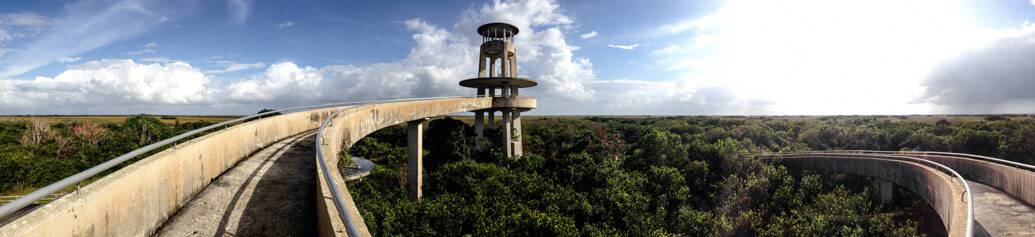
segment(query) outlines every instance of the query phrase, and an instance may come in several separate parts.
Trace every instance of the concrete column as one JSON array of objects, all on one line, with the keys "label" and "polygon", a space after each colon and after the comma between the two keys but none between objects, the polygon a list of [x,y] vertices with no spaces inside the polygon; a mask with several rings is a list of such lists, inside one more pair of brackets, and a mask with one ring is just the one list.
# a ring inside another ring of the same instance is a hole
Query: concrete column
[{"label": "concrete column", "polygon": [[511,96],[519,96],[518,87],[512,87],[510,88],[511,92]]},{"label": "concrete column", "polygon": [[422,157],[423,153],[422,144],[423,130],[425,119],[416,120],[408,122],[407,130],[408,132],[408,164],[407,168],[408,172],[407,181],[407,185],[411,195],[414,200],[421,200],[422,196]]},{"label": "concrete column", "polygon": [[495,58],[491,58],[490,61],[489,73],[488,77],[495,77],[496,73],[495,70],[496,60]]},{"label": "concrete column", "polygon": [[521,124],[521,119],[519,111],[512,111],[512,125],[513,129],[512,134],[513,132],[512,147],[513,153],[515,157],[523,156],[523,146],[522,148],[523,140],[523,134]]},{"label": "concrete column", "polygon": [[886,204],[890,203],[893,197],[894,184],[888,181],[878,179],[874,179],[874,184],[877,188],[878,194],[880,198],[881,203]]},{"label": "concrete column", "polygon": [[480,53],[479,62],[479,72],[478,76],[481,77],[485,77],[487,73],[486,68],[486,61],[487,59],[484,53]]},{"label": "concrete column", "polygon": [[506,157],[510,158],[514,157],[512,142],[511,124],[511,111],[502,111],[502,122],[503,124],[502,129],[504,130],[503,134],[503,144],[505,147],[505,151]]},{"label": "concrete column", "polygon": [[486,88],[479,87],[477,90],[477,97],[483,97],[485,96]]},{"label": "concrete column", "polygon": [[494,117],[495,115],[495,111],[491,110],[489,110],[487,111],[488,115],[488,128],[494,128],[495,124]]},{"label": "concrete column", "polygon": [[474,128],[476,133],[478,137],[482,137],[483,136],[484,124],[484,112],[482,111],[475,111],[475,117]]},{"label": "concrete column", "polygon": [[509,65],[512,63],[508,61],[510,60],[504,56],[503,58],[501,58],[501,70],[500,76],[503,77],[510,77],[510,75],[508,72]]},{"label": "concrete column", "polygon": [[518,70],[516,60],[516,51],[513,56],[512,54],[510,57],[511,62],[512,62],[510,66],[512,67],[510,69],[511,77],[517,77],[518,73]]}]

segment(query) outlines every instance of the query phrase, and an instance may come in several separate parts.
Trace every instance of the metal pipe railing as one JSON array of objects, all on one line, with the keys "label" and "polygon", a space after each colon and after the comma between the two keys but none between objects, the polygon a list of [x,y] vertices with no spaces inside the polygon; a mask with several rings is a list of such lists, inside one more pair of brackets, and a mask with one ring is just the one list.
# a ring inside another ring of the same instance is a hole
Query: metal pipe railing
[{"label": "metal pipe railing", "polygon": [[864,150],[831,150],[827,151],[809,151],[812,152],[848,152],[863,153],[886,154],[904,154],[909,155],[913,154],[920,155],[929,155],[952,156],[962,158],[967,158],[985,161],[1008,166],[1025,170],[1035,172],[1035,165],[1031,165],[1018,162],[985,156],[962,153],[931,151],[886,151]]},{"label": "metal pipe railing", "polygon": [[5,218],[16,212],[37,201],[72,185],[97,175],[126,161],[149,152],[157,150],[167,145],[173,144],[185,139],[204,132],[257,118],[278,113],[284,113],[295,112],[351,105],[375,103],[393,102],[428,99],[451,98],[463,98],[459,96],[453,96],[451,97],[443,97],[421,98],[390,100],[375,100],[355,102],[332,103],[310,106],[304,106],[288,108],[243,117],[218,123],[184,133],[137,149],[70,176],[51,184],[36,190],[4,205],[0,206],[0,219]]},{"label": "metal pipe railing", "polygon": [[335,118],[339,115],[340,111],[334,113],[327,117],[327,119],[322,122],[317,134],[316,149],[316,157],[322,171],[323,177],[329,188],[339,216],[344,223],[348,232],[348,236],[362,236],[355,225],[354,221],[348,211],[345,207],[344,201],[340,194],[340,191],[335,181],[327,164],[321,147],[326,126]]},{"label": "metal pipe railing", "polygon": [[973,213],[973,196],[968,183],[958,172],[944,165],[929,160],[913,157],[897,155],[888,155],[888,153],[874,152],[880,154],[865,154],[869,151],[857,151],[832,151],[828,152],[820,151],[812,151],[785,153],[764,154],[760,156],[772,157],[795,156],[830,156],[834,157],[855,156],[859,156],[869,158],[887,158],[917,162],[923,163],[945,172],[959,180],[964,189],[967,208],[965,227],[965,236],[969,237],[973,237],[973,224],[974,220]]}]

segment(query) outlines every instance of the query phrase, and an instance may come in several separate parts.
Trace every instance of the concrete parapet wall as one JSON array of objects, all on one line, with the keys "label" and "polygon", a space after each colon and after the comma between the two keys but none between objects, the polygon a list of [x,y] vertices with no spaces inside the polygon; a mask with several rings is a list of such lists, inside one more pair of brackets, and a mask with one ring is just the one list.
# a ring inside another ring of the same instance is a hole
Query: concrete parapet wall
[{"label": "concrete parapet wall", "polygon": [[965,236],[967,217],[967,205],[963,186],[951,176],[935,168],[912,162],[887,158],[868,157],[864,155],[804,154],[782,156],[782,163],[791,169],[815,170],[819,171],[843,173],[872,177],[892,182],[908,189],[918,194],[926,200],[938,214],[950,236]]},{"label": "concrete parapet wall", "polygon": [[497,108],[510,108],[529,109],[533,109],[537,107],[537,102],[534,97],[524,96],[515,96],[511,97],[493,97],[492,103],[492,107]]},{"label": "concrete parapet wall", "polygon": [[[338,156],[344,148],[352,145],[365,136],[385,127],[425,118],[441,116],[455,113],[485,109],[493,106],[493,99],[489,97],[459,98],[438,99],[385,103],[358,106],[344,109],[329,122],[322,135],[323,142],[318,144],[324,155],[333,180],[339,188],[350,217],[357,222],[358,232],[363,235],[370,235],[359,212],[346,188],[344,180],[337,168]],[[347,231],[340,218],[330,190],[324,178],[319,176],[321,195],[319,195],[317,215],[321,236],[346,236]]]},{"label": "concrete parapet wall", "polygon": [[929,160],[946,166],[956,171],[969,180],[984,184],[998,189],[1030,205],[1035,205],[1035,172],[1029,170],[991,162],[982,160],[953,156],[930,154],[907,153],[908,156]]},{"label": "concrete parapet wall", "polygon": [[320,122],[336,109],[321,109],[311,111],[286,114],[248,122],[205,135],[164,150],[116,171],[82,188],[29,213],[0,228],[0,236],[150,236],[175,212],[223,172],[254,152],[275,142],[318,127]]}]

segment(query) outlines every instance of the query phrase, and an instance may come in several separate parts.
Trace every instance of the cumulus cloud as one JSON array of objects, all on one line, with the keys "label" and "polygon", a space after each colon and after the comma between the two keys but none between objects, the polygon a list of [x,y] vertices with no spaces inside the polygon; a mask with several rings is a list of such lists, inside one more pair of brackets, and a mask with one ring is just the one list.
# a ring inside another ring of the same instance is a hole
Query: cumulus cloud
[{"label": "cumulus cloud", "polygon": [[589,39],[598,36],[598,33],[596,31],[592,31],[592,32],[580,35],[580,38],[585,39]]},{"label": "cumulus cloud", "polygon": [[[528,91],[556,99],[581,100],[591,98],[594,92],[585,86],[584,82],[595,79],[588,59],[575,57],[573,52],[578,48],[566,43],[562,29],[572,24],[571,18],[565,15],[556,2],[547,0],[529,0],[525,1],[499,1],[466,11],[452,29],[443,28],[420,19],[412,19],[401,22],[406,29],[413,32],[412,39],[415,45],[403,60],[374,64],[334,65],[319,68],[303,67],[287,62],[273,65],[262,75],[233,83],[228,89],[233,101],[243,103],[249,102],[286,103],[304,101],[321,102],[332,101],[381,99],[473,94],[473,90],[457,86],[458,81],[476,75],[477,49],[481,41],[471,30],[486,22],[508,22],[523,30],[516,37],[519,47],[519,74],[539,81],[541,86]],[[305,95],[291,95],[303,87],[312,92]],[[283,79],[294,83],[279,83]]]},{"label": "cumulus cloud", "polygon": [[624,45],[618,44],[609,44],[606,46],[613,48],[621,49],[626,50],[632,50],[640,46],[639,44]]},{"label": "cumulus cloud", "polygon": [[402,26],[411,32],[414,46],[403,59],[384,63],[333,65],[321,67],[301,66],[291,62],[282,62],[270,65],[264,72],[224,83],[209,83],[207,74],[259,68],[265,65],[225,61],[224,68],[204,72],[186,63],[162,58],[147,58],[148,65],[128,60],[91,61],[70,69],[53,78],[42,77],[32,80],[7,80],[0,84],[0,108],[39,108],[48,104],[87,104],[108,103],[118,105],[140,104],[229,106],[239,111],[252,112],[252,107],[281,107],[312,103],[475,94],[472,89],[459,87],[456,82],[476,75],[477,49],[481,39],[471,30],[486,22],[506,21],[522,29],[518,36],[520,75],[540,81],[540,87],[525,91],[546,100],[581,101],[592,99],[595,92],[585,84],[595,79],[589,59],[574,57],[575,47],[566,42],[563,31],[574,23],[565,15],[556,2],[549,0],[530,0],[526,1],[498,1],[465,11],[451,28],[444,28],[419,19],[402,21]]},{"label": "cumulus cloud", "polygon": [[986,46],[964,53],[953,59],[944,62],[934,69],[923,84],[926,88],[925,93],[917,102],[929,102],[941,106],[942,112],[955,113],[1031,113],[1035,104],[1035,57],[1035,33],[1014,37],[1002,38]]},{"label": "cumulus cloud", "polygon": [[214,93],[210,87],[208,78],[198,70],[185,63],[179,62],[164,64],[140,64],[130,60],[96,60],[73,66],[54,77],[37,77],[31,80],[0,80],[0,108],[24,109],[29,108],[64,108],[78,106],[95,106],[193,104],[206,104],[212,102]]}]

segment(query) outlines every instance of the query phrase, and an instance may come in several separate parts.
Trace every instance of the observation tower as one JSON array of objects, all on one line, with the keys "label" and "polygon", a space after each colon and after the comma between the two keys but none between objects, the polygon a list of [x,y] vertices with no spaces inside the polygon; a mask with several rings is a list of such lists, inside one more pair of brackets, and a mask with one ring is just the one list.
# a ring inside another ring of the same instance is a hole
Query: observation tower
[{"label": "observation tower", "polygon": [[496,127],[495,118],[496,112],[500,112],[502,116],[500,127],[503,131],[503,140],[507,157],[518,157],[522,155],[522,138],[520,113],[536,108],[536,98],[525,96],[520,96],[519,89],[536,86],[536,82],[530,79],[518,77],[517,55],[514,43],[514,37],[519,31],[518,27],[505,23],[490,23],[478,27],[477,31],[482,37],[478,66],[478,77],[464,80],[459,83],[462,87],[477,88],[477,97],[493,97],[493,106],[488,109],[475,111],[475,130],[479,137],[483,136],[485,125],[485,115],[488,115],[488,128]]}]

